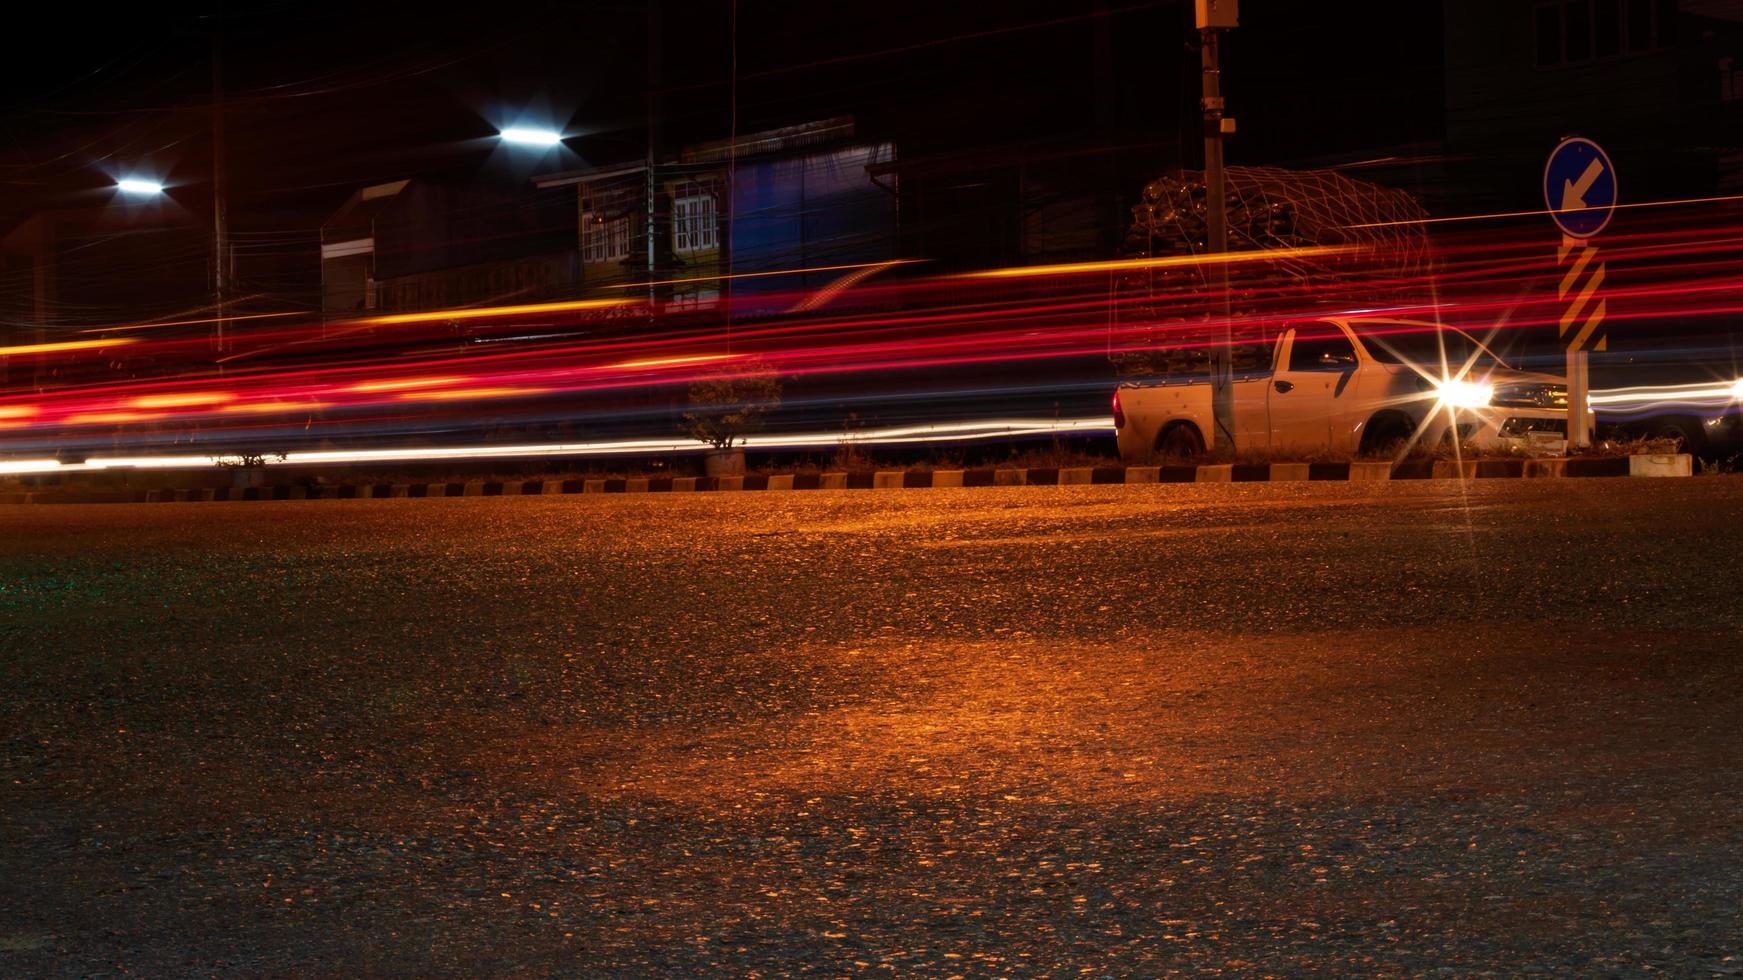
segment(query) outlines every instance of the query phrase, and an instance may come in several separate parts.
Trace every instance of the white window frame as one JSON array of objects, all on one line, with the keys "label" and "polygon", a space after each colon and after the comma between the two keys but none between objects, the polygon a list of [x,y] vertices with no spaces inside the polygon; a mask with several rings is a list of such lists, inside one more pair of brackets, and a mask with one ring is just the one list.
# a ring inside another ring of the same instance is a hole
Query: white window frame
[{"label": "white window frame", "polygon": [[720,301],[720,291],[716,288],[708,288],[673,294],[667,304],[669,309],[694,309],[712,305]]},{"label": "white window frame", "polygon": [[629,215],[621,215],[615,218],[606,218],[598,213],[589,211],[582,214],[582,256],[585,263],[593,263],[626,260],[630,253]]},{"label": "white window frame", "polygon": [[672,224],[673,248],[677,254],[689,254],[718,248],[718,219],[716,201],[712,194],[702,193],[674,198],[672,210],[673,218]]}]

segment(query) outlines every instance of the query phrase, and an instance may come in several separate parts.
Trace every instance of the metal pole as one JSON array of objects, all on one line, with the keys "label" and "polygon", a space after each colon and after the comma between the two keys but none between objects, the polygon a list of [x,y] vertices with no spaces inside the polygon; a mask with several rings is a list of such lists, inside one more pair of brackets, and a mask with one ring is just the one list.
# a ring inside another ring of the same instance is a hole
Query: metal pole
[{"label": "metal pole", "polygon": [[1590,446],[1593,421],[1589,406],[1589,353],[1584,350],[1567,352],[1568,406],[1569,425],[1568,442],[1569,448],[1586,448]]},{"label": "metal pole", "polygon": [[[1207,252],[1219,256],[1228,250],[1227,207],[1223,158],[1223,124],[1224,102],[1220,89],[1219,28],[1205,28],[1200,30],[1203,91],[1207,239]],[[1221,341],[1213,345],[1211,369],[1213,418],[1215,427],[1214,446],[1232,451],[1236,449],[1232,360],[1232,316],[1225,263],[1219,260],[1211,263],[1207,277],[1221,327]]]},{"label": "metal pole", "polygon": [[215,31],[212,36],[212,52],[211,59],[213,114],[213,176],[212,180],[214,225],[214,347],[221,352],[224,348],[225,338],[226,300],[230,276],[228,257],[227,214],[225,190],[224,136],[223,125],[224,117],[220,49],[220,37]]},{"label": "metal pole", "polygon": [[658,245],[656,236],[658,183],[656,171],[661,150],[660,143],[662,64],[662,6],[660,0],[647,0],[647,149],[645,199],[645,234],[649,313],[655,309],[657,296]]}]

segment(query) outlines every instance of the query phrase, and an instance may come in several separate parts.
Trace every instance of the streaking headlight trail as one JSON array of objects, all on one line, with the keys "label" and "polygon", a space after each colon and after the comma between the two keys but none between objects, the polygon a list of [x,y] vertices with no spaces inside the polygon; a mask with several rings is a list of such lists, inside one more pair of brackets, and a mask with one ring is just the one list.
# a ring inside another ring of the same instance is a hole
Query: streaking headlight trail
[{"label": "streaking headlight trail", "polygon": [[[1107,434],[1113,429],[1107,416],[1069,419],[1011,418],[869,429],[848,433],[837,431],[752,435],[744,441],[748,448],[767,450],[828,450],[849,442],[858,445],[893,445],[972,441],[1055,434]],[[667,439],[632,439],[589,442],[310,451],[286,453],[284,460],[268,459],[265,466],[312,466],[341,464],[429,462],[544,457],[696,453],[705,448],[693,441],[675,437]],[[19,475],[83,472],[133,468],[163,470],[212,468],[218,457],[186,455],[96,457],[80,463],[64,463],[51,459],[0,461],[0,474]]]}]

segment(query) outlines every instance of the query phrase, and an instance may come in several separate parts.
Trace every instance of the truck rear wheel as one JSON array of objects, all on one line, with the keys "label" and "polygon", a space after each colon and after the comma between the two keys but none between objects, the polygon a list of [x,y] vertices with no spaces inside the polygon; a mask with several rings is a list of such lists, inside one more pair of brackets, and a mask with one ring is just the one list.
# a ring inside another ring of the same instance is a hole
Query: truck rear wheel
[{"label": "truck rear wheel", "polygon": [[1706,438],[1699,419],[1683,416],[1671,416],[1655,420],[1649,431],[1652,438],[1678,440],[1679,447],[1676,451],[1698,455],[1706,450]]},{"label": "truck rear wheel", "polygon": [[1195,426],[1185,422],[1177,422],[1167,425],[1159,436],[1156,445],[1157,454],[1164,459],[1183,459],[1195,457],[1203,454],[1205,450],[1204,441]]}]

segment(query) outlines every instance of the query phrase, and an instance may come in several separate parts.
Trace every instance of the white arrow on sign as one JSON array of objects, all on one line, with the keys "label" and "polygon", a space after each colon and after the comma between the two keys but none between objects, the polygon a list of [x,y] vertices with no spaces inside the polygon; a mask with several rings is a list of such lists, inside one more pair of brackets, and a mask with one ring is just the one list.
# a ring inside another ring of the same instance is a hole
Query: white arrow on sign
[{"label": "white arrow on sign", "polygon": [[1583,210],[1587,208],[1584,195],[1603,172],[1603,164],[1601,160],[1593,159],[1577,181],[1564,181],[1561,211]]}]

